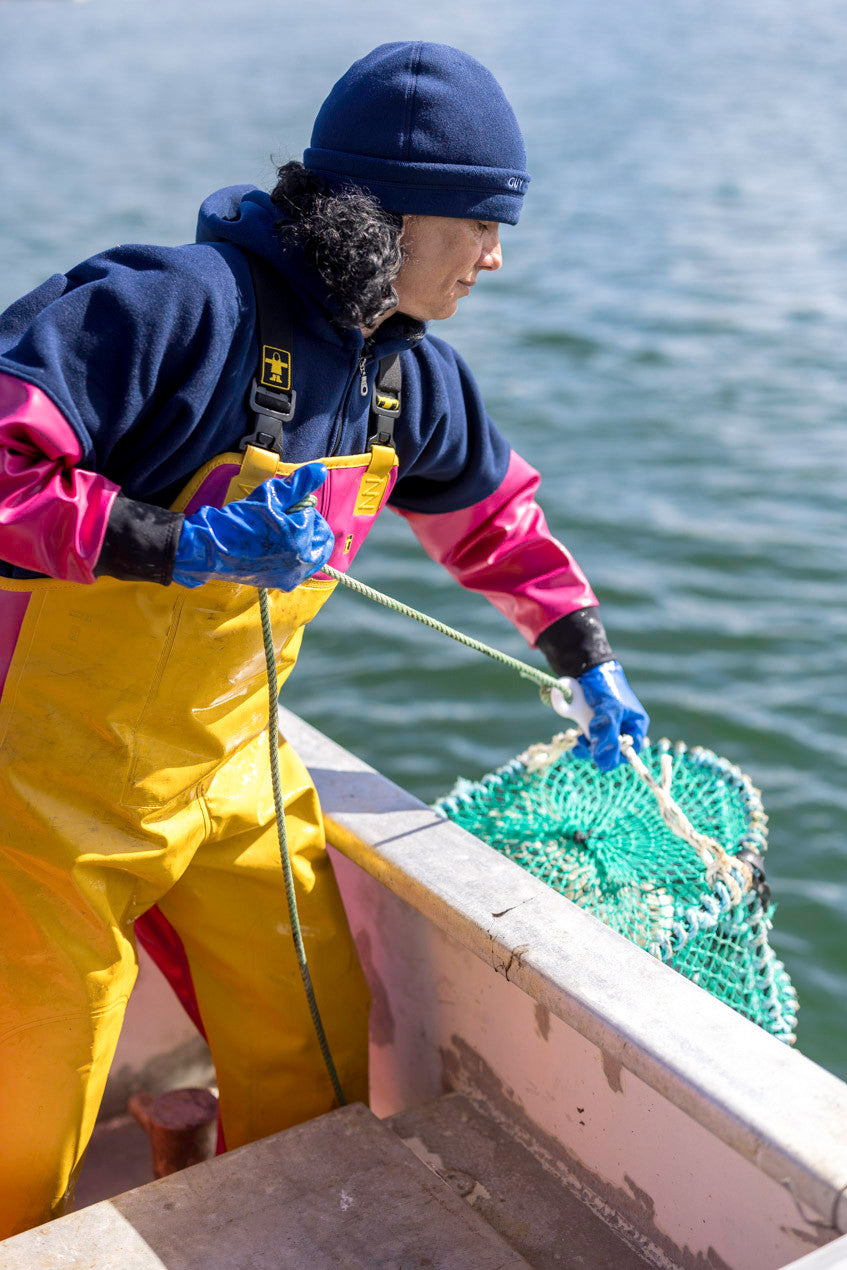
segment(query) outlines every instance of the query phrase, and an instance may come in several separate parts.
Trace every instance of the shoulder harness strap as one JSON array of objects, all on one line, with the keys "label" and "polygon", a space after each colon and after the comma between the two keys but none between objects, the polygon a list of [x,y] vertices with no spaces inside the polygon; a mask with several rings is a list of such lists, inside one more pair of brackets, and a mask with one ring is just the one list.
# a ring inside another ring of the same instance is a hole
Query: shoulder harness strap
[{"label": "shoulder harness strap", "polygon": [[240,449],[244,451],[249,444],[283,455],[283,427],[293,419],[296,402],[296,393],[292,386],[293,330],[287,297],[277,278],[248,251],[247,256],[255,292],[257,332],[259,348],[257,372],[251,383],[249,405],[254,414],[255,430],[240,441]]},{"label": "shoulder harness strap", "polygon": [[[239,442],[242,452],[249,444],[283,455],[284,427],[293,420],[296,403],[296,392],[292,386],[293,330],[287,293],[270,271],[250,253],[246,253],[253,282],[256,305],[256,320],[259,349],[257,372],[251,383],[249,404],[254,416],[255,429]],[[371,400],[368,446],[378,445],[394,447],[394,428],[401,411],[402,393],[402,366],[399,354],[391,354],[380,361]]]},{"label": "shoulder harness strap", "polygon": [[394,433],[395,424],[400,415],[402,400],[402,367],[400,355],[396,353],[383,358],[379,363],[374,390],[371,401],[369,445],[381,445],[395,448]]}]

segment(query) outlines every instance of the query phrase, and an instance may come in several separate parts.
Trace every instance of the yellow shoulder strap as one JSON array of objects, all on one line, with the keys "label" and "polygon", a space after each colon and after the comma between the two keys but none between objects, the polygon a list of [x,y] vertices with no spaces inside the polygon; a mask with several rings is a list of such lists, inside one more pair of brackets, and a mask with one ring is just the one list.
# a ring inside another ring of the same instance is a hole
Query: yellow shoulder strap
[{"label": "yellow shoulder strap", "polygon": [[378,511],[392,471],[397,461],[395,450],[389,446],[374,444],[371,450],[371,459],[367,469],[363,474],[354,508],[354,515],[375,515]]},{"label": "yellow shoulder strap", "polygon": [[276,474],[279,464],[279,456],[274,452],[252,445],[247,445],[239,473],[231,480],[225,499],[225,504],[245,497],[266,480]]}]

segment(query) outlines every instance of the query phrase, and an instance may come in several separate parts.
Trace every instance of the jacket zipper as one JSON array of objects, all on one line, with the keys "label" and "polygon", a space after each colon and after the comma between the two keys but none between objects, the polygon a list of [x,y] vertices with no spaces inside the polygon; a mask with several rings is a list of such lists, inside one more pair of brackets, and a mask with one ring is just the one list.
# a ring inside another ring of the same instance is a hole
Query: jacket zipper
[{"label": "jacket zipper", "polygon": [[366,372],[372,349],[372,343],[369,337],[364,343],[355,368],[347,387],[343,401],[335,422],[330,446],[328,450],[328,457],[334,456],[340,444],[344,421],[346,417],[352,390],[358,376],[360,395],[367,398],[369,391]]}]

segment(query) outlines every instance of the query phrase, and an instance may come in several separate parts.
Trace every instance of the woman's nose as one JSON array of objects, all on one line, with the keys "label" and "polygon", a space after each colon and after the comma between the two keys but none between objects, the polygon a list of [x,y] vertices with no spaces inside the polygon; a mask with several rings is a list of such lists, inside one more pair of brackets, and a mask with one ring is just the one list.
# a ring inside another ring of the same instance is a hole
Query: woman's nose
[{"label": "woman's nose", "polygon": [[495,233],[493,241],[486,244],[480,258],[479,264],[479,268],[491,271],[497,271],[502,265],[502,249],[499,237],[499,233]]}]

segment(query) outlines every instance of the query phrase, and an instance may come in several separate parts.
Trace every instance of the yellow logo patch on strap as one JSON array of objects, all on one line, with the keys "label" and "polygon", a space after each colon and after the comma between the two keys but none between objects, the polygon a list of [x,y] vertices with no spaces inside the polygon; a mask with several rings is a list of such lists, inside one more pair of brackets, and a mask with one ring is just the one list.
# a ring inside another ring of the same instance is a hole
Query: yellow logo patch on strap
[{"label": "yellow logo patch on strap", "polygon": [[291,354],[286,350],[264,345],[262,352],[262,374],[260,382],[263,386],[283,391],[289,391],[291,386]]}]

